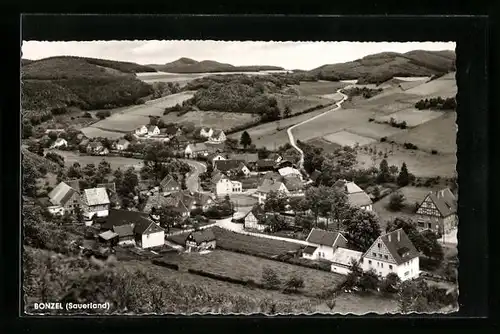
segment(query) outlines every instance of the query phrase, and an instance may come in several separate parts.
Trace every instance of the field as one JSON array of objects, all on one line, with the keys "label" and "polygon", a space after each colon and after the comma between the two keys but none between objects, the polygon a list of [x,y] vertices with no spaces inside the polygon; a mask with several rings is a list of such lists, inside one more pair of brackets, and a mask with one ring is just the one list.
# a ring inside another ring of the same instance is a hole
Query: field
[{"label": "field", "polygon": [[391,118],[400,123],[404,121],[408,127],[416,127],[430,121],[443,115],[442,112],[427,110],[420,110],[413,108],[406,109],[393,113],[375,118],[376,122],[389,122]]},{"label": "field", "polygon": [[326,95],[335,93],[339,89],[344,87],[349,84],[343,82],[321,81],[315,82],[301,82],[300,85],[293,85],[292,87],[296,89],[300,94],[304,96],[313,95]]},{"label": "field", "polygon": [[362,136],[372,138],[379,140],[380,138],[385,137],[392,136],[399,133],[403,131],[403,130],[391,126],[387,124],[381,124],[373,122],[368,122],[359,125],[359,126],[350,127],[346,129],[348,132],[356,134]]},{"label": "field", "polygon": [[303,290],[306,295],[315,296],[325,290],[334,288],[343,281],[344,277],[334,273],[313,269],[303,267],[233,252],[221,250],[215,250],[207,254],[189,253],[166,255],[164,258],[169,262],[179,264],[180,270],[193,269],[199,270],[243,280],[252,280],[262,284],[262,273],[264,268],[268,267],[273,269],[278,275],[280,280],[284,281],[293,276],[300,277],[304,279],[305,286]]},{"label": "field", "polygon": [[312,145],[316,147],[322,148],[324,153],[330,153],[334,151],[339,148],[340,148],[340,145],[330,142],[327,141],[322,138],[316,138],[309,140],[305,143]]},{"label": "field", "polygon": [[431,191],[437,189],[433,188],[419,187],[408,186],[400,189],[400,190],[406,198],[405,203],[405,208],[398,212],[393,212],[388,209],[387,206],[390,200],[390,195],[386,196],[373,204],[373,209],[377,214],[380,218],[381,228],[382,231],[385,231],[386,225],[388,221],[393,221],[396,217],[403,218],[415,218],[415,203],[417,202],[421,203],[427,194]]},{"label": "field", "polygon": [[67,166],[71,166],[74,162],[78,162],[82,166],[89,164],[94,164],[97,166],[103,159],[110,163],[112,170],[120,168],[123,170],[129,167],[142,168],[143,161],[138,159],[121,157],[95,156],[81,156],[75,152],[69,151],[52,150],[53,152],[58,154],[64,157],[66,167]]},{"label": "field", "polygon": [[259,118],[257,115],[248,113],[216,112],[218,111],[191,111],[181,116],[177,116],[177,112],[173,112],[163,116],[162,119],[167,123],[176,123],[180,124],[191,123],[197,126],[211,127],[224,130],[225,131],[229,130],[237,126],[256,122]]},{"label": "field", "polygon": [[349,146],[353,147],[357,144],[360,146],[364,146],[372,143],[377,140],[370,138],[362,136],[346,131],[340,131],[325,136],[322,138],[330,142],[337,144],[341,146]]},{"label": "field", "polygon": [[[145,104],[122,108],[113,113],[110,117],[93,124],[90,128],[95,128],[112,132],[128,132],[132,131],[138,127],[149,123],[149,115],[156,116],[162,116],[165,108],[173,106],[178,103],[180,103],[192,97],[192,93],[179,93],[153,100],[147,101]],[[106,132],[97,131],[97,133],[106,134]],[[87,134],[86,128],[81,130]],[[123,133],[119,135],[123,137]],[[92,131],[88,132],[92,134]]]},{"label": "field", "polygon": [[410,89],[405,92],[410,94],[414,94],[427,97],[435,97],[440,96],[443,98],[452,97],[457,94],[457,87],[455,78],[453,73],[449,73],[449,74],[435,80],[429,82]]},{"label": "field", "polygon": [[441,117],[435,119],[413,129],[407,130],[392,136],[387,140],[393,140],[398,143],[403,143],[407,142],[415,144],[420,150],[430,151],[436,149],[439,153],[448,154],[456,154],[457,150],[456,137],[457,129],[455,112],[441,114]]},{"label": "field", "polygon": [[333,94],[332,98],[327,98],[315,96],[300,96],[281,94],[276,94],[277,101],[280,108],[282,111],[287,105],[291,111],[291,115],[303,112],[307,110],[321,105],[325,106],[333,103],[337,100],[341,100],[341,96],[338,94]]}]

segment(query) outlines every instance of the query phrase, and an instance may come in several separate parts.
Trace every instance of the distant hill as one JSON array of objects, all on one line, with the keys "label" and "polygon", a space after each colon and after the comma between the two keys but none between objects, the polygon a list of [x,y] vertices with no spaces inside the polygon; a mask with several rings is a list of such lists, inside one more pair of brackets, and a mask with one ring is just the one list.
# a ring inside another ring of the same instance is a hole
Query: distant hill
[{"label": "distant hill", "polygon": [[152,93],[152,87],[136,78],[135,72],[156,71],[152,68],[138,64],[90,58],[70,57],[63,56],[47,58],[30,62],[22,66],[22,109],[44,111],[72,107],[78,107],[86,110],[111,108],[138,103],[139,99]]},{"label": "distant hill", "polygon": [[438,74],[444,74],[455,70],[455,51],[433,51],[415,50],[406,53],[384,52],[371,55],[365,57],[354,61],[344,63],[324,65],[308,72],[310,74],[326,80],[349,80],[358,79],[360,83],[380,83],[388,80],[395,76],[407,77],[426,76],[430,76]]},{"label": "distant hill", "polygon": [[199,62],[192,59],[184,57],[163,65],[147,65],[159,71],[174,73],[205,73],[228,72],[247,72],[254,71],[277,70],[285,70],[281,67],[264,65],[242,66],[236,66],[211,60],[204,60]]},{"label": "distant hill", "polygon": [[23,66],[27,65],[32,62],[33,62],[33,60],[25,59],[21,59],[21,65]]}]

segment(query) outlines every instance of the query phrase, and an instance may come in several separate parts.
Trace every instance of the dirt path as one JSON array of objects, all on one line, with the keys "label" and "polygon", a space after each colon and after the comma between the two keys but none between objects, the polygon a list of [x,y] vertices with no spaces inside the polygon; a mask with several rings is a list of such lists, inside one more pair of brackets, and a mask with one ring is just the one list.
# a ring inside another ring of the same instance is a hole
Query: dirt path
[{"label": "dirt path", "polygon": [[304,153],[303,152],[296,144],[295,139],[292,133],[292,130],[297,127],[301,125],[305,124],[322,116],[328,113],[338,110],[341,106],[343,102],[347,99],[347,95],[341,93],[342,88],[336,91],[338,93],[342,95],[342,100],[336,102],[336,107],[326,111],[320,114],[308,119],[301,122],[292,126],[287,129],[287,133],[289,138],[290,144],[299,152],[301,157],[300,158],[298,166],[300,170],[301,169],[303,168],[304,157]]}]

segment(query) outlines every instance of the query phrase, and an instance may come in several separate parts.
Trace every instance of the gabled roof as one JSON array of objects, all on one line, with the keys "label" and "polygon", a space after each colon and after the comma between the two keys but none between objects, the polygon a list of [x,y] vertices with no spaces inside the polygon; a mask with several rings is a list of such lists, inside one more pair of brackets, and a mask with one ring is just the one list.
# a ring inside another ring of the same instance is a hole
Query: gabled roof
[{"label": "gabled roof", "polygon": [[72,180],[68,180],[64,181],[65,183],[78,192],[80,191],[80,179],[70,179]]},{"label": "gabled roof", "polygon": [[214,130],[212,136],[213,137],[219,137],[223,134],[225,133],[221,130]]},{"label": "gabled roof", "polygon": [[195,200],[197,205],[201,205],[202,206],[206,205],[209,200],[213,200],[212,196],[208,194],[199,192],[194,192],[192,195]]},{"label": "gabled roof", "polygon": [[77,193],[77,191],[64,182],[60,182],[48,195],[49,198],[52,204],[56,205],[60,205],[64,206],[67,202],[73,195],[75,193]]},{"label": "gabled roof", "polygon": [[148,127],[147,126],[148,132],[152,132],[156,129],[159,128],[155,125],[150,125]]},{"label": "gabled roof", "polygon": [[134,233],[137,234],[141,234],[139,235],[145,234],[145,232],[153,233],[163,231],[163,228],[162,228],[152,221],[150,220],[148,221],[141,221],[134,226]]},{"label": "gabled roof", "polygon": [[103,147],[103,144],[101,142],[97,141],[93,141],[88,144],[89,147],[94,149]]},{"label": "gabled roof", "polygon": [[118,234],[109,230],[98,235],[103,239],[106,240],[106,241],[119,236],[118,235]]},{"label": "gabled roof", "polygon": [[146,213],[150,213],[153,207],[154,208],[160,208],[168,205],[170,202],[168,198],[160,195],[154,195],[148,197],[142,209],[142,211]]},{"label": "gabled roof", "polygon": [[180,187],[179,183],[170,175],[166,175],[160,183],[160,187],[165,188],[163,187],[171,186],[176,187]]},{"label": "gabled roof", "polygon": [[428,195],[435,205],[442,217],[446,217],[457,212],[456,198],[453,194],[449,188],[446,188],[441,190],[429,193]]},{"label": "gabled roof", "polygon": [[216,169],[222,171],[220,172],[225,172],[236,169],[240,170],[246,166],[242,160],[218,160],[213,162]]},{"label": "gabled roof", "polygon": [[288,176],[284,177],[284,183],[288,190],[292,192],[294,191],[298,191],[302,190],[304,185],[303,184],[302,180],[297,176],[293,175]]},{"label": "gabled roof", "polygon": [[190,235],[198,245],[199,244],[203,242],[207,242],[211,241],[216,240],[216,239],[215,235],[211,229],[206,229],[202,230],[193,232]]},{"label": "gabled roof", "polygon": [[264,168],[264,167],[268,167],[273,168],[275,165],[275,161],[271,159],[261,159],[256,162],[257,167]]},{"label": "gabled roof", "polygon": [[85,189],[83,194],[85,203],[90,206],[99,205],[109,204],[110,202],[106,189],[106,188],[102,187],[100,188],[95,188]]},{"label": "gabled roof", "polygon": [[338,180],[334,183],[334,187],[342,189],[347,195],[350,204],[357,207],[367,206],[372,204],[372,200],[370,198],[366,193],[366,192],[353,182],[347,181],[342,179]]},{"label": "gabled roof", "polygon": [[200,133],[201,131],[208,132],[211,130],[213,131],[213,129],[209,127],[203,127],[200,129]]},{"label": "gabled roof", "polygon": [[210,154],[205,158],[210,161],[214,159],[215,157],[220,156],[221,156],[225,159],[227,159],[227,158],[224,154],[215,152],[216,153],[212,153]]},{"label": "gabled roof", "polygon": [[311,243],[314,244],[328,246],[332,247],[340,233],[339,232],[327,231],[321,229],[315,228],[313,228],[310,233],[306,241]]},{"label": "gabled roof", "polygon": [[193,153],[194,152],[207,151],[208,149],[205,143],[196,143],[192,144],[187,145],[189,146]]},{"label": "gabled roof", "polygon": [[[419,256],[419,253],[402,228],[396,230],[391,232],[380,236],[380,238],[386,246],[388,250],[398,265],[399,265],[412,259]],[[378,238],[377,240],[374,242],[378,242]]]},{"label": "gabled roof", "polygon": [[123,138],[121,139],[119,139],[117,143],[117,145],[129,145],[130,143],[129,141]]},{"label": "gabled roof", "polygon": [[248,164],[252,163],[256,163],[259,160],[258,155],[257,153],[244,153],[240,154],[231,154],[230,157],[231,160],[239,160],[244,162]]},{"label": "gabled roof", "polygon": [[277,153],[273,152],[274,153],[270,153],[267,159],[271,159],[275,161],[280,159],[281,157],[281,155]]},{"label": "gabled roof", "polygon": [[218,172],[219,173],[214,173],[211,179],[211,182],[215,184],[219,182],[220,180],[224,179],[228,179],[228,177],[222,173]]},{"label": "gabled roof", "polygon": [[125,224],[127,225],[123,225],[113,226],[113,232],[115,232],[120,237],[129,237],[134,235],[133,229],[133,225],[131,224]]},{"label": "gabled roof", "polygon": [[318,247],[311,246],[307,246],[303,249],[303,253],[307,254],[312,255],[317,248]]},{"label": "gabled roof", "polygon": [[106,229],[111,229],[115,226],[120,226],[128,224],[137,224],[142,221],[149,221],[148,215],[138,211],[130,211],[126,210],[110,209],[109,212],[107,219],[106,217],[106,222],[101,226]]},{"label": "gabled roof", "polygon": [[291,167],[283,167],[278,170],[278,173],[283,176],[292,175],[302,175],[299,170],[296,169]]},{"label": "gabled roof", "polygon": [[96,185],[98,186],[95,188],[104,188],[114,193],[116,192],[116,186],[115,182],[110,182],[106,183],[102,183]]},{"label": "gabled roof", "polygon": [[262,182],[262,184],[257,188],[257,192],[268,193],[272,191],[279,191],[283,182],[266,179]]},{"label": "gabled roof", "polygon": [[264,173],[263,179],[273,179],[277,181],[281,181],[283,178],[280,174],[274,171],[268,171],[265,175]]},{"label": "gabled roof", "polygon": [[359,262],[359,261],[363,255],[363,253],[361,252],[345,248],[339,247],[334,251],[333,257],[331,261],[336,264],[346,267],[350,266],[352,262],[352,260]]},{"label": "gabled roof", "polygon": [[253,208],[243,217],[246,218],[251,212],[257,220],[260,220],[265,217],[266,213],[262,206],[262,205],[257,204],[253,206]]}]

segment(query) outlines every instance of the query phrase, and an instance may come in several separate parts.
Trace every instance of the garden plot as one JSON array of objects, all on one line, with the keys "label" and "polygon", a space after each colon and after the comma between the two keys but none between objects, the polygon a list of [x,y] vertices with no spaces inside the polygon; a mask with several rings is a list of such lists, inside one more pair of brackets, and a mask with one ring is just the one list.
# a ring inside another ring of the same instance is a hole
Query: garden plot
[{"label": "garden plot", "polygon": [[225,131],[229,130],[235,127],[251,123],[258,122],[259,116],[254,114],[211,111],[191,111],[183,115],[178,116],[177,112],[172,112],[161,117],[165,123],[171,123],[184,124],[191,123],[197,126],[211,127],[224,130]]},{"label": "garden plot", "polygon": [[443,114],[442,112],[427,110],[419,110],[415,108],[410,108],[403,110],[387,115],[376,117],[376,121],[382,123],[389,122],[392,117],[397,123],[406,122],[407,127],[415,127],[437,118],[441,117]]},{"label": "garden plot", "polygon": [[403,130],[393,127],[387,124],[381,124],[373,122],[368,122],[358,126],[351,127],[345,130],[351,133],[361,136],[375,139],[379,140],[383,137],[387,137],[392,136],[399,133],[403,131]]},{"label": "garden plot", "polygon": [[372,138],[361,136],[357,134],[346,131],[340,131],[335,133],[333,133],[325,136],[322,138],[328,141],[335,143],[342,146],[349,146],[353,147],[357,145],[362,146],[369,145],[377,140]]},{"label": "garden plot", "polygon": [[410,89],[406,91],[409,94],[413,94],[428,97],[435,97],[440,96],[443,98],[452,97],[457,94],[457,86],[453,76],[445,76]]},{"label": "garden plot", "polygon": [[124,136],[124,133],[120,132],[109,131],[103,130],[93,127],[85,127],[87,128],[82,128],[81,131],[86,137],[91,138],[95,138],[100,137],[107,138],[111,140],[119,139],[120,138]]}]

